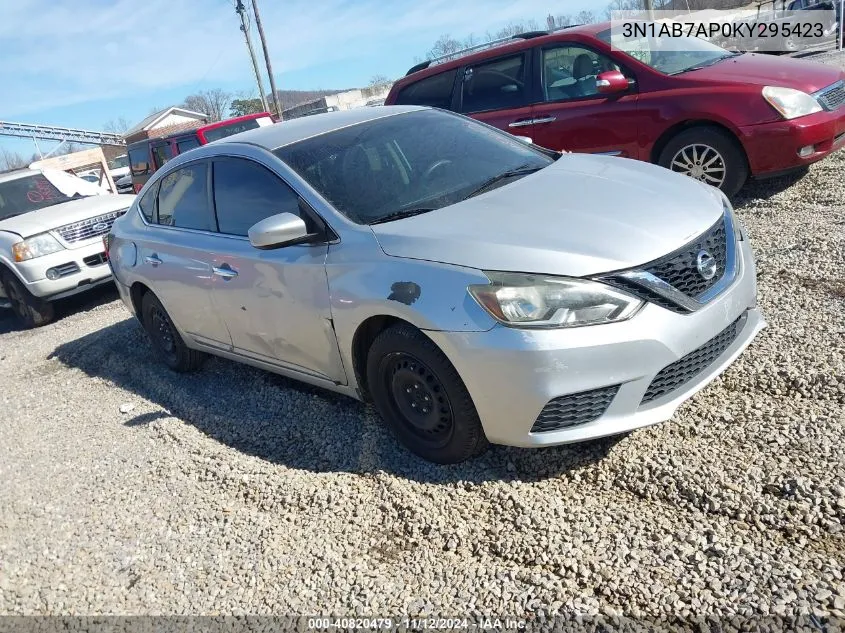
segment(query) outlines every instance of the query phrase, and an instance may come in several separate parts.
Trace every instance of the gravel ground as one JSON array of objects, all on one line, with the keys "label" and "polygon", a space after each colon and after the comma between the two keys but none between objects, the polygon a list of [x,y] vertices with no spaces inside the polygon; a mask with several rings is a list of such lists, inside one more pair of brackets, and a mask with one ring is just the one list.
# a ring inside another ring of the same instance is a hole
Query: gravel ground
[{"label": "gravel ground", "polygon": [[636,617],[807,613],[845,617],[845,467],[842,450],[845,395],[845,152],[839,152],[799,181],[780,180],[749,185],[737,207],[758,255],[760,300],[770,325],[725,375],[684,406],[672,421],[614,440],[536,451],[496,447],[474,462],[452,467],[430,466],[400,448],[365,405],[223,360],[211,360],[199,374],[178,377],[155,363],[145,337],[110,289],[63,304],[61,320],[37,331],[16,331],[8,319],[0,320],[0,394],[4,414],[0,420],[0,614],[273,613],[494,614],[538,617],[548,613],[619,614]]}]

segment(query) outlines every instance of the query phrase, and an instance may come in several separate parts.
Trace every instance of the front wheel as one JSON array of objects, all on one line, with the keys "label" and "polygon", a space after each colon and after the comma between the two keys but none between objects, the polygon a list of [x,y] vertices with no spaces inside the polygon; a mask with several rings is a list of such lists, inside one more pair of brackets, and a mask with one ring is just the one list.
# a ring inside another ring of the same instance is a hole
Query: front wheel
[{"label": "front wheel", "polygon": [[55,311],[52,303],[34,296],[25,287],[15,276],[6,271],[0,278],[6,295],[14,312],[25,328],[32,328],[44,325],[52,321],[55,315]]},{"label": "front wheel", "polygon": [[683,131],[671,139],[663,149],[658,160],[658,164],[675,172],[683,174],[720,189],[730,198],[738,192],[748,179],[749,171],[748,164],[743,150],[737,141],[724,131],[713,127],[697,127]]},{"label": "front wheel", "polygon": [[396,436],[408,449],[426,460],[442,464],[459,463],[486,450],[488,443],[473,402],[457,371],[438,347],[420,331],[409,325],[402,324],[388,328],[375,339],[368,353],[367,380],[372,398],[377,409]]}]

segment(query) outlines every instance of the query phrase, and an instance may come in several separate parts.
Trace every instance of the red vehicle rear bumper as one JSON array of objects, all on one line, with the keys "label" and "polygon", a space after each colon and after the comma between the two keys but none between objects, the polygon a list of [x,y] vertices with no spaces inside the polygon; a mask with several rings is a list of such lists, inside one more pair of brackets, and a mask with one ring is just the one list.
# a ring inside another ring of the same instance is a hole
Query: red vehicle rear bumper
[{"label": "red vehicle rear bumper", "polygon": [[[845,146],[845,107],[833,112],[826,111],[788,121],[781,121],[750,126],[740,128],[741,138],[749,160],[752,176],[762,176],[785,172],[811,164],[824,158],[832,152]],[[805,156],[800,156],[799,151],[806,147],[812,147],[812,152]]]}]

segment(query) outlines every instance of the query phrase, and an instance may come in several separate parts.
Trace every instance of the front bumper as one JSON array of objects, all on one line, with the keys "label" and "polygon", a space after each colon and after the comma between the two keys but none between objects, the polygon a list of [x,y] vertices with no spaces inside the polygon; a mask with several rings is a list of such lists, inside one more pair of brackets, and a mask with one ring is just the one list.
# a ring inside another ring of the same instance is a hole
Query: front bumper
[{"label": "front bumper", "polygon": [[[106,260],[102,238],[96,237],[79,246],[14,264],[15,271],[28,290],[37,297],[45,299],[58,299],[84,291],[93,286],[109,282],[111,278],[111,271]],[[66,274],[54,280],[47,278],[48,269],[56,269]]]},{"label": "front bumper", "polygon": [[[835,151],[845,146],[845,107],[837,110],[821,112],[789,121],[780,121],[749,126],[740,128],[741,138],[747,154],[752,174],[756,176],[772,175],[790,171],[819,161]],[[803,157],[799,155],[799,149],[812,146],[813,152]]]},{"label": "front bumper", "polygon": [[[668,420],[680,405],[721,373],[736,359],[766,324],[756,305],[756,273],[748,240],[738,243],[742,266],[734,284],[705,307],[691,314],[678,314],[650,303],[637,315],[627,322],[566,330],[529,330],[498,326],[486,332],[451,332],[429,331],[425,332],[447,355],[460,374],[475,404],[488,439],[494,443],[528,447],[570,443],[616,434]],[[552,399],[617,385],[618,389],[603,414],[593,421],[554,431],[532,432],[532,428],[546,405]],[[672,391],[645,403],[643,397],[657,374],[714,338],[739,318],[738,334],[731,344],[689,381]]]}]

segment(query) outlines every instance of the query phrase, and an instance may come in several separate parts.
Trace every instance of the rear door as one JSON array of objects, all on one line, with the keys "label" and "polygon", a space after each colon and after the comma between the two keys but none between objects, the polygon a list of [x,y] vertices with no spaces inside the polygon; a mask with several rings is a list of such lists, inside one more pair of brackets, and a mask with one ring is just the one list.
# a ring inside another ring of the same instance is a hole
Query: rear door
[{"label": "rear door", "polygon": [[141,200],[142,212],[150,226],[146,232],[147,238],[138,241],[139,263],[141,273],[178,327],[188,336],[199,342],[216,348],[231,349],[231,339],[224,323],[212,303],[212,286],[214,282],[212,263],[215,249],[219,246],[213,214],[209,200],[208,189],[210,162],[198,161],[181,167],[165,177]]},{"label": "rear door", "polygon": [[522,51],[500,57],[483,61],[463,68],[456,89],[456,109],[460,112],[510,133],[522,136],[532,136],[532,109],[530,103],[533,90],[530,51]]},{"label": "rear door", "polygon": [[[553,150],[604,154],[641,159],[638,143],[639,122],[638,97],[634,75],[607,56],[581,44],[559,42],[535,48],[534,53],[537,84],[538,88],[531,114],[533,122],[530,135],[536,144]],[[628,92],[614,95],[604,95],[597,93],[596,76],[601,73],[617,69],[634,81]]]}]

